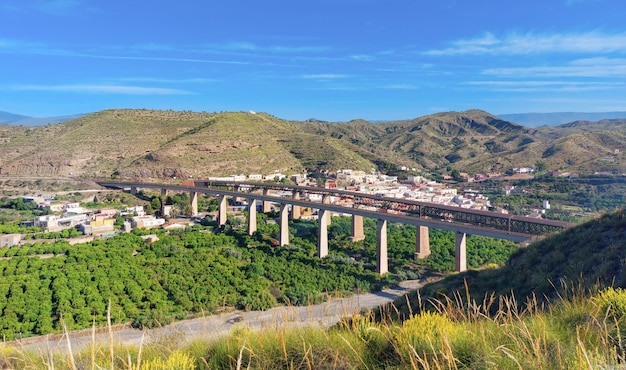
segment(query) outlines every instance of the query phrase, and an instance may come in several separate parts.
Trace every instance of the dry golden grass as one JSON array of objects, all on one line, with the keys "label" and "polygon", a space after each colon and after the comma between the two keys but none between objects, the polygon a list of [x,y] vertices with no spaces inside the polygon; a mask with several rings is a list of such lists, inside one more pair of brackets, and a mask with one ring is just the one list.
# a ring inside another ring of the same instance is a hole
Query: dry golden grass
[{"label": "dry golden grass", "polygon": [[235,325],[228,335],[210,340],[196,340],[186,343],[173,336],[166,336],[157,341],[136,346],[94,345],[77,352],[68,344],[66,351],[54,353],[33,353],[18,347],[3,347],[0,351],[0,363],[4,368],[19,369],[219,369],[509,369],[605,369],[621,366],[624,360],[623,336],[626,313],[626,293],[618,288],[595,292],[574,290],[570,294],[543,306],[531,298],[521,306],[512,295],[495,300],[487,299],[477,304],[469,297],[447,297],[437,302],[435,311],[420,311],[404,322],[375,322],[372,315],[359,314],[328,330],[320,326],[288,327],[278,317],[276,324],[266,326],[261,330],[250,329],[243,323]]}]

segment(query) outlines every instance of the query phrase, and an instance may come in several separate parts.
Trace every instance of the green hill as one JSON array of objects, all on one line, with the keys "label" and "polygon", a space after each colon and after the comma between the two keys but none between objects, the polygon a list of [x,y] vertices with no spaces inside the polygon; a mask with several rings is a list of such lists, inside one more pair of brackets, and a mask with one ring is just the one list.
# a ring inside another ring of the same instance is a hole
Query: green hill
[{"label": "green hill", "polygon": [[[567,295],[567,290],[587,291],[600,287],[612,286],[626,288],[626,210],[622,209],[611,214],[606,214],[599,218],[574,227],[568,230],[532,244],[526,248],[518,250],[503,267],[495,269],[473,270],[451,276],[441,281],[426,285],[419,291],[420,299],[415,291],[406,298],[398,299],[394,304],[401,317],[409,317],[411,312],[419,312],[419,302],[427,302],[431,299],[442,299],[444,295],[451,298],[455,296],[466,299],[468,295],[480,302],[487,296],[505,296],[514,294],[518,303],[522,305],[531,298],[541,302],[555,300],[561,295]],[[391,312],[396,310],[388,307],[382,310]]]}]

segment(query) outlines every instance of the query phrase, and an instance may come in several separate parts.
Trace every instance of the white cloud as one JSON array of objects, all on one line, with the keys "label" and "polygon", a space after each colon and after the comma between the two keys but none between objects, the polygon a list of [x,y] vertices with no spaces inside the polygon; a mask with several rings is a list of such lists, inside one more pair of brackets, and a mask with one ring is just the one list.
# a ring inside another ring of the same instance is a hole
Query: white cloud
[{"label": "white cloud", "polygon": [[590,58],[576,60],[564,65],[558,66],[537,66],[527,67],[495,68],[483,70],[483,74],[501,77],[529,77],[533,78],[568,77],[622,78],[626,77],[626,59],[596,58]]},{"label": "white cloud", "polygon": [[[151,43],[132,45],[117,45],[102,47],[93,47],[88,50],[80,47],[69,47],[49,45],[20,40],[0,39],[0,53],[41,55],[124,60],[159,61],[190,63],[225,64],[236,65],[248,65],[253,63],[249,57],[275,57],[279,54],[292,53],[298,55],[298,53],[307,53],[326,50],[324,47],[294,46],[279,46],[259,47],[251,43],[240,42],[211,45],[178,45]],[[205,55],[230,56],[227,60],[217,57],[205,59]],[[302,59],[311,57],[302,55]]]},{"label": "white cloud", "polygon": [[535,34],[531,33],[523,34],[513,33],[503,37],[498,37],[490,33],[474,39],[455,40],[449,48],[427,51],[423,54],[437,56],[464,55],[513,55],[547,53],[595,53],[626,52],[626,33],[607,34],[597,31],[583,33],[549,34]]},{"label": "white cloud", "polygon": [[325,51],[328,48],[321,46],[295,45],[268,45],[266,46],[260,45],[250,42],[242,41],[244,42],[232,42],[216,44],[212,44],[201,46],[192,46],[186,49],[184,47],[182,51],[207,52],[211,52],[215,53],[224,52],[245,52],[268,53],[284,54],[289,53],[308,53]]},{"label": "white cloud", "polygon": [[124,78],[116,79],[117,81],[132,82],[142,82],[165,83],[175,84],[188,83],[193,83],[197,84],[212,83],[218,81],[217,79],[200,78],[172,79],[157,78],[147,77],[144,78],[140,77],[135,77],[131,78]]},{"label": "white cloud", "polygon": [[122,94],[123,95],[186,95],[190,93],[186,91],[177,89],[131,86],[116,85],[22,85],[10,87],[14,90],[29,91],[52,91],[63,92],[86,93]]},{"label": "white cloud", "polygon": [[589,87],[606,88],[619,86],[623,86],[625,83],[617,82],[594,82],[572,81],[527,81],[470,81],[465,84],[469,85],[503,87],[533,87],[566,86]]},{"label": "white cloud", "polygon": [[92,11],[92,8],[85,8],[82,0],[32,0],[28,1],[20,0],[4,0],[0,5],[0,9],[6,11],[23,13],[34,12],[43,13],[51,15],[62,15],[73,14],[79,10],[83,12],[86,10]]},{"label": "white cloud", "polygon": [[596,2],[601,1],[603,0],[566,0],[566,4],[569,6],[575,5],[575,4],[587,2],[586,3],[592,2]]},{"label": "white cloud", "polygon": [[536,85],[522,83],[518,84],[513,83],[511,84],[487,84],[484,86],[489,86],[490,90],[502,92],[526,92],[530,93],[539,92],[578,92],[597,91],[619,89],[623,89],[625,85],[620,83],[612,84],[604,84],[600,83],[596,84],[562,83],[534,84]]},{"label": "white cloud", "polygon": [[63,14],[71,12],[81,5],[81,2],[77,0],[48,0],[37,2],[35,6],[41,11],[45,13],[54,14]]},{"label": "white cloud", "polygon": [[419,88],[415,86],[408,84],[390,84],[392,85],[387,85],[382,88],[388,89],[401,90],[415,90]]},{"label": "white cloud", "polygon": [[357,54],[359,55],[351,55],[349,58],[353,60],[360,61],[371,61],[375,58],[369,55],[361,54]]},{"label": "white cloud", "polygon": [[244,65],[251,64],[248,62],[241,61],[223,60],[213,60],[197,58],[166,57],[152,56],[131,56],[109,55],[81,54],[74,54],[70,52],[66,55],[69,55],[78,57],[93,58],[106,59],[129,60],[157,61],[169,61],[173,62],[196,63],[223,64]]},{"label": "white cloud", "polygon": [[339,74],[306,74],[308,75],[303,75],[302,78],[309,79],[315,79],[326,80],[339,79],[348,77],[347,75]]},{"label": "white cloud", "polygon": [[320,52],[325,51],[329,48],[320,46],[271,46],[266,49],[273,52],[282,53],[295,53],[308,52],[306,53],[315,52]]},{"label": "white cloud", "polygon": [[31,50],[39,50],[42,46],[41,44],[19,40],[11,39],[0,39],[0,52],[4,51],[5,52],[22,52],[26,51],[27,53],[31,53]]}]

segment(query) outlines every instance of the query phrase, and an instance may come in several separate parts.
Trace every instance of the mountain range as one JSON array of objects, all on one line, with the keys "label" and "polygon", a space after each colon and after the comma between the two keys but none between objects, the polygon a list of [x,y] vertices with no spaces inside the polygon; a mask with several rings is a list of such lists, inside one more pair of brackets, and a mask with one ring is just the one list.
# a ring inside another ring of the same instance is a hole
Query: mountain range
[{"label": "mountain range", "polygon": [[58,124],[36,127],[0,125],[0,175],[41,176],[78,176],[154,178],[223,176],[239,173],[299,172],[303,171],[351,169],[392,171],[403,166],[417,170],[440,171],[452,168],[471,173],[501,173],[513,167],[534,167],[540,160],[550,169],[588,173],[603,171],[626,173],[626,163],[622,152],[626,149],[626,119],[613,119],[596,122],[578,121],[562,125],[533,128],[520,125],[480,110],[438,113],[413,119],[379,123],[357,120],[344,123],[333,123],[314,120],[300,121],[283,120],[266,113],[224,112],[219,113],[162,111],[141,109],[116,109],[93,113]]},{"label": "mountain range", "polygon": [[[616,112],[567,112],[533,113],[499,114],[498,117],[528,127],[553,126],[581,120],[594,121],[598,121],[606,119],[626,119],[626,112],[614,111]],[[21,115],[8,112],[0,111],[0,124],[5,124],[27,126],[41,126],[49,124],[60,123],[81,117],[86,114],[79,114],[38,118]],[[372,122],[387,122],[385,121],[369,121]],[[316,121],[314,118],[309,121]]]},{"label": "mountain range", "polygon": [[618,112],[564,112],[542,113],[529,113],[507,114],[499,114],[498,116],[503,119],[530,127],[547,126],[545,125],[553,126],[581,120],[594,121],[598,121],[606,119],[626,119],[626,112]]},{"label": "mountain range", "polygon": [[24,126],[44,126],[44,125],[60,123],[70,120],[78,118],[85,114],[79,114],[60,116],[38,118],[21,115],[3,111],[0,111],[0,124],[4,124]]}]

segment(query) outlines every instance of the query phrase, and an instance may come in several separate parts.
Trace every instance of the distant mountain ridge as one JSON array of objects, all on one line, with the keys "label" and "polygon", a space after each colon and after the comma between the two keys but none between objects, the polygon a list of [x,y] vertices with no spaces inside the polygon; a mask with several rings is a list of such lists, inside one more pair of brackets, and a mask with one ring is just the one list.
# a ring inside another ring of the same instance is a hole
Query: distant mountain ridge
[{"label": "distant mountain ridge", "polygon": [[439,113],[407,120],[373,123],[364,120],[336,123],[315,120],[291,121],[280,119],[267,113],[164,111],[141,109],[114,109],[90,114],[63,123],[38,127],[0,125],[0,175],[47,176],[85,176],[139,178],[203,177],[258,173],[267,174],[277,171],[292,173],[307,171],[351,169],[368,171],[376,169],[389,173],[401,167],[443,172],[455,169],[470,173],[503,173],[514,167],[533,167],[540,161],[545,163],[548,169],[583,173],[608,172],[626,174],[626,120],[609,120],[598,122],[576,122],[564,125],[532,128],[517,124],[480,110]]},{"label": "distant mountain ridge", "polygon": [[[499,114],[498,117],[506,121],[524,126],[533,128],[543,126],[555,126],[577,121],[599,121],[607,119],[626,119],[626,111],[616,111],[612,112],[561,112],[539,113],[527,113]],[[27,126],[43,126],[49,124],[60,123],[81,117],[87,114],[78,114],[38,118],[21,115],[3,111],[0,111],[0,124],[5,124]],[[376,123],[385,123],[392,122],[395,120],[367,120],[367,122]],[[305,121],[312,123],[328,123],[328,121],[323,121],[312,118]]]},{"label": "distant mountain ridge", "polygon": [[86,114],[79,114],[38,118],[21,115],[3,111],[0,111],[0,124],[5,124],[17,126],[44,126],[48,124],[53,124],[60,123],[75,119],[81,117]]},{"label": "distant mountain ridge", "polygon": [[606,119],[626,119],[626,112],[615,111],[617,112],[564,112],[542,113],[529,113],[503,114],[497,115],[502,119],[517,123],[528,127],[551,126],[559,125],[576,121],[598,121]]},{"label": "distant mountain ridge", "polygon": [[8,112],[2,111],[0,111],[0,124],[10,124],[13,122],[19,121],[25,119],[29,119],[33,117],[31,117],[25,116]]}]

